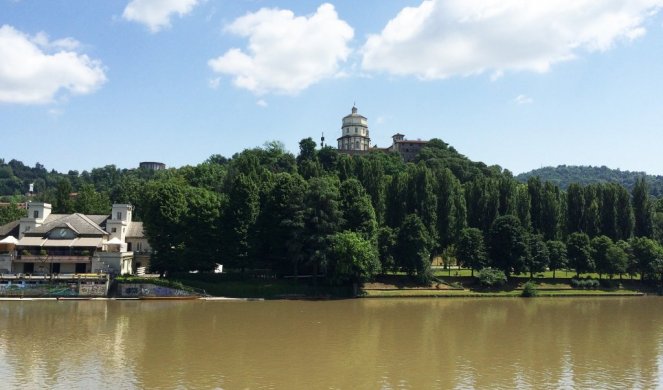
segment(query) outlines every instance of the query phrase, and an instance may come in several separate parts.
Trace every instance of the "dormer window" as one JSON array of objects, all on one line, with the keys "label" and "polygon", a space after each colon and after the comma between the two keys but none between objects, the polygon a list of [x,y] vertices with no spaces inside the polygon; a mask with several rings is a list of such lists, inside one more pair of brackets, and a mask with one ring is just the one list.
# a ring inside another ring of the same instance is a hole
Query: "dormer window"
[{"label": "dormer window", "polygon": [[33,218],[37,219],[38,217],[39,219],[39,212],[38,210],[34,210],[33,214]]},{"label": "dormer window", "polygon": [[55,228],[49,232],[48,237],[50,239],[71,239],[76,238],[76,233],[73,231],[69,229],[65,228]]}]

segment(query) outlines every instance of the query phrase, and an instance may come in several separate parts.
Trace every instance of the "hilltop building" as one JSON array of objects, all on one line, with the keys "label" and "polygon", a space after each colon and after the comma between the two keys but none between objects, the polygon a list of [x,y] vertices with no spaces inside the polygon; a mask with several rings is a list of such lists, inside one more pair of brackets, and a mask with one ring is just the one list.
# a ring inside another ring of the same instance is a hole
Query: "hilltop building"
[{"label": "hilltop building", "polygon": [[167,166],[163,163],[159,162],[140,162],[139,164],[139,168],[143,169],[152,170],[165,170]]},{"label": "hilltop building", "polygon": [[371,151],[392,152],[398,153],[402,157],[405,162],[413,161],[418,154],[429,141],[417,140],[407,140],[403,134],[398,133],[392,136],[392,145],[386,148],[370,147],[370,139],[367,118],[359,114],[357,108],[353,106],[350,114],[342,118],[341,137],[337,138],[338,144],[338,152],[350,155],[366,154]]},{"label": "hilltop building", "polygon": [[39,202],[30,202],[27,206],[26,217],[0,227],[0,255],[0,273],[29,274],[74,274],[99,273],[132,274],[137,268],[146,266],[149,261],[149,244],[143,234],[142,222],[132,221],[133,206],[126,204],[113,204],[111,215],[57,214],[51,213],[51,204]]}]

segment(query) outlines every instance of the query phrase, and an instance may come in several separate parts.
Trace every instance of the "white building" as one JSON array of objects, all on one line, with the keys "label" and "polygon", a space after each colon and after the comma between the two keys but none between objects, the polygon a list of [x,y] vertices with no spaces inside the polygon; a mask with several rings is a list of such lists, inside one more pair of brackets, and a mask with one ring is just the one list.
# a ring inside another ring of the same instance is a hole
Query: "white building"
[{"label": "white building", "polygon": [[143,235],[142,222],[132,222],[133,206],[125,204],[113,204],[111,215],[51,214],[51,204],[38,202],[29,202],[27,208],[27,217],[0,227],[0,240],[11,236],[19,240],[13,245],[0,246],[0,273],[41,274],[102,273],[130,274],[134,272],[135,268],[133,247],[139,246],[142,257],[143,266],[147,266],[144,254],[150,251],[149,245]]},{"label": "white building", "polygon": [[368,151],[370,147],[370,141],[367,118],[357,113],[357,108],[353,106],[351,114],[345,116],[342,120],[342,133],[341,137],[337,139],[338,143],[338,150],[343,151]]}]

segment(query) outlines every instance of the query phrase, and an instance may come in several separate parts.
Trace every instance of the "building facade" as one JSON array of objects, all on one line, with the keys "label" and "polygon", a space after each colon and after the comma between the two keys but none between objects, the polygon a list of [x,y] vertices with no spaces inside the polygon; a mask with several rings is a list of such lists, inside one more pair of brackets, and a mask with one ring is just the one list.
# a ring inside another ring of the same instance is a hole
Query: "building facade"
[{"label": "building facade", "polygon": [[351,113],[342,119],[341,137],[337,138],[338,146],[338,150],[343,151],[368,151],[370,147],[370,141],[367,118],[359,114],[357,108],[353,106]]},{"label": "building facade", "polygon": [[371,151],[390,152],[398,153],[405,162],[413,161],[428,141],[418,140],[407,140],[403,134],[398,133],[392,136],[392,145],[386,148],[370,147],[370,141],[367,118],[357,113],[357,108],[353,105],[351,114],[345,116],[342,120],[341,137],[337,139],[338,143],[338,152],[351,155],[364,154]]},{"label": "building facade", "polygon": [[113,204],[111,215],[57,214],[51,213],[51,204],[31,201],[27,206],[26,217],[0,227],[0,240],[13,243],[0,247],[0,273],[29,274],[74,274],[97,273],[132,274],[135,270],[135,255],[132,249],[133,243],[140,243],[141,254],[150,252],[149,245],[143,235],[142,222],[132,221],[133,206],[125,204]]},{"label": "building facade", "polygon": [[140,162],[139,164],[139,168],[143,169],[152,170],[165,170],[167,166],[163,163],[159,162]]}]

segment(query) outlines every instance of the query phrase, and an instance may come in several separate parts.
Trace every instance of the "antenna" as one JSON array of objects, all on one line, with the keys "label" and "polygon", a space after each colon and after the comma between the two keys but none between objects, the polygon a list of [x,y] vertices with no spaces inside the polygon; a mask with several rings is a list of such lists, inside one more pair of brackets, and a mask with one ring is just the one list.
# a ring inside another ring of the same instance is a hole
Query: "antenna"
[{"label": "antenna", "polygon": [[321,146],[322,149],[324,146],[324,140],[325,142],[324,132],[322,132],[320,147]]}]

